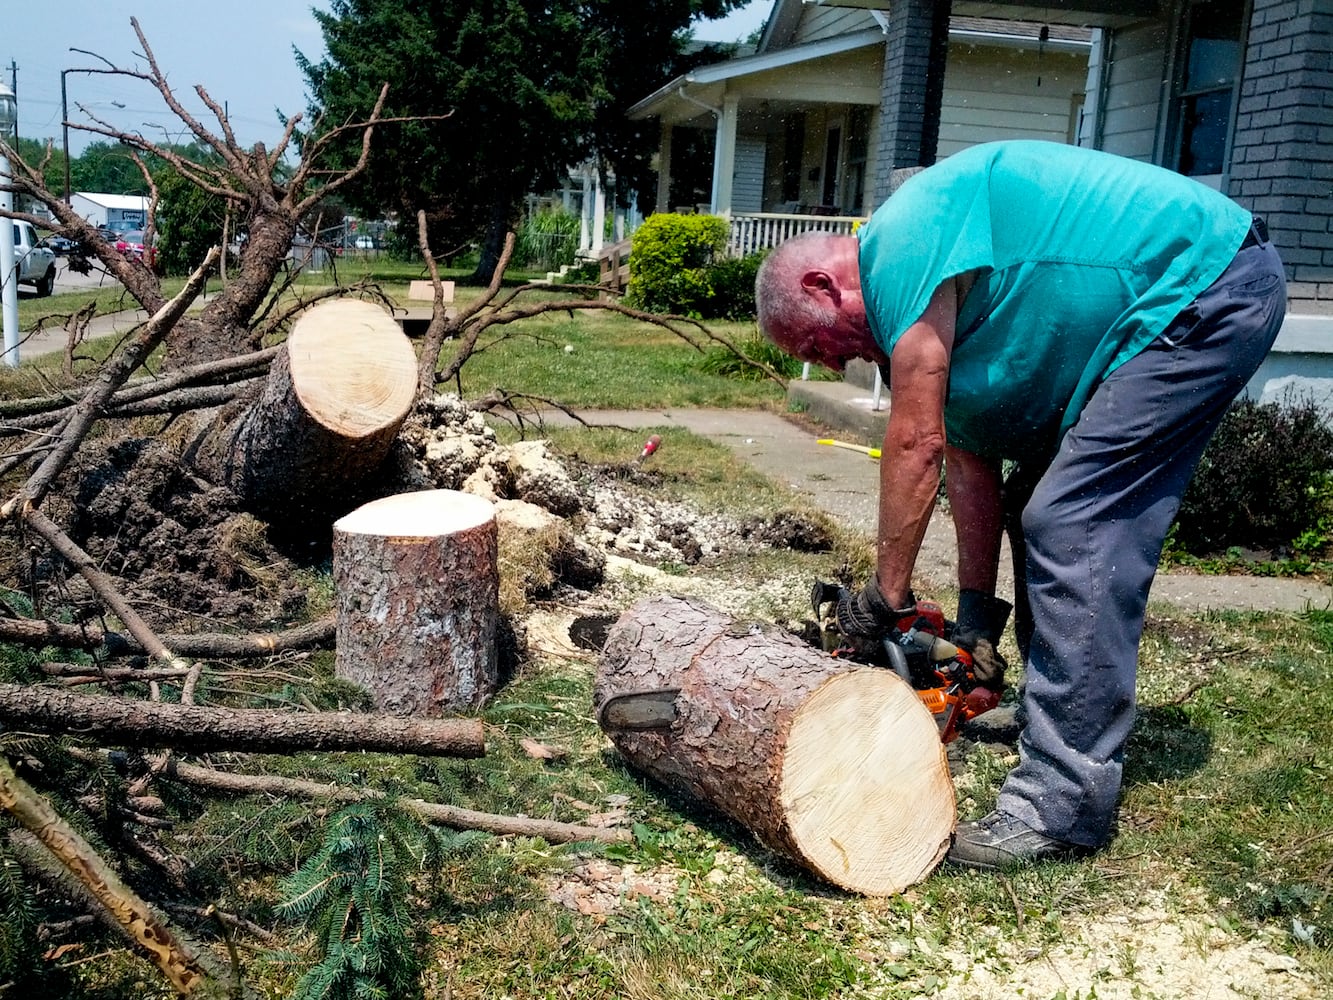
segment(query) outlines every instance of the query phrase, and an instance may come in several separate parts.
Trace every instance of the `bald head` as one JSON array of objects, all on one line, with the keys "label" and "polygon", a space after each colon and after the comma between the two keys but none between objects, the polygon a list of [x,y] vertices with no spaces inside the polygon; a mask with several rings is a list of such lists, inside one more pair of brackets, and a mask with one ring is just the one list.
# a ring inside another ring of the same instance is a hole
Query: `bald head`
[{"label": "bald head", "polygon": [[761,331],[782,349],[803,360],[819,362],[839,370],[850,357],[870,357],[877,350],[866,326],[859,274],[859,242],[855,237],[818,232],[795,236],[776,247],[763,262],[756,279],[757,320]]}]

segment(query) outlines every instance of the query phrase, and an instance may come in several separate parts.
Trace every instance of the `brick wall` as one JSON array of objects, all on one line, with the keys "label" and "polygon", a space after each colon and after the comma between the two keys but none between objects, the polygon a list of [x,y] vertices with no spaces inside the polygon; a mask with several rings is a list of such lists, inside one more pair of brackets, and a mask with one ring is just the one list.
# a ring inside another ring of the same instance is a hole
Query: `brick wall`
[{"label": "brick wall", "polygon": [[1290,312],[1333,314],[1333,56],[1333,0],[1254,0],[1237,116],[1228,194],[1266,219],[1288,269]]},{"label": "brick wall", "polygon": [[873,199],[875,207],[888,197],[893,169],[902,167],[933,164],[936,156],[945,66],[947,57],[950,4],[947,0],[897,0],[890,9],[881,90],[880,114]]}]

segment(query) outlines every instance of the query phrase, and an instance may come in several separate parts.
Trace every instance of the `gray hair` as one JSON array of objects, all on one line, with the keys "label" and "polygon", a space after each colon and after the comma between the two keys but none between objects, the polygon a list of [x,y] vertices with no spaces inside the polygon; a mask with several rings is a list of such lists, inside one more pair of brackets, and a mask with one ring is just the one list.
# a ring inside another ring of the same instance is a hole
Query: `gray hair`
[{"label": "gray hair", "polygon": [[834,243],[844,238],[826,232],[808,232],[788,239],[773,250],[762,262],[756,277],[756,302],[758,327],[767,337],[780,347],[787,349],[796,335],[832,326],[835,318],[828,310],[818,305],[803,293],[798,278],[806,269],[823,265],[831,254]]}]

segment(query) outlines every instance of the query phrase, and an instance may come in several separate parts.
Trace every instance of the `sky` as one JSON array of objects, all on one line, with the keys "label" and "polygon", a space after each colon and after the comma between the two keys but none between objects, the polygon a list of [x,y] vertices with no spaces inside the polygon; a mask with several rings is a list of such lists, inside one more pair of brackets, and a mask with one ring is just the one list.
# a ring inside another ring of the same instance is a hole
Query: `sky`
[{"label": "sky", "polygon": [[[224,106],[240,141],[246,146],[261,141],[272,147],[281,134],[275,108],[289,115],[306,109],[305,86],[293,54],[294,47],[316,62],[323,56],[322,38],[311,8],[328,10],[327,0],[114,0],[3,0],[4,12],[0,16],[0,80],[16,85],[20,136],[62,143],[61,71],[106,66],[100,57],[123,68],[148,68],[129,20],[135,16],[159,64],[182,102],[216,132],[217,123],[193,94],[194,85],[201,83],[215,101]],[[151,140],[188,141],[179,122],[147,83],[99,74],[66,73],[66,99],[70,122],[88,121],[77,106],[125,131],[138,129]],[[698,24],[696,38],[714,41],[740,41],[765,22],[774,0],[755,0],[723,20]],[[71,128],[69,142],[72,156],[100,137]]]}]

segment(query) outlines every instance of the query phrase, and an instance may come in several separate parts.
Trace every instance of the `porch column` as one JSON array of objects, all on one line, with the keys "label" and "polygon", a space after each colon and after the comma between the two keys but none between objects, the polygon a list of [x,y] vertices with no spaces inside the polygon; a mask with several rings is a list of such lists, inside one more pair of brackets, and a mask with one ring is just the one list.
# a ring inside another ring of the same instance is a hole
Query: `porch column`
[{"label": "porch column", "polygon": [[936,159],[948,39],[951,0],[895,0],[889,12],[884,65],[881,87],[879,140],[877,148],[874,199],[876,206],[888,197],[891,172],[896,168],[931,165]]},{"label": "porch column", "polygon": [[594,254],[599,253],[604,244],[606,197],[606,193],[601,183],[600,171],[593,167],[591,171],[594,195],[593,210],[591,249]]},{"label": "porch column", "polygon": [[655,211],[668,214],[671,210],[669,199],[672,175],[672,145],[673,127],[663,119],[661,125],[661,131]]},{"label": "porch column", "polygon": [[581,168],[582,178],[582,195],[580,209],[580,236],[579,251],[587,251],[591,248],[590,216],[592,209],[592,193],[589,173],[586,164]]},{"label": "porch column", "polygon": [[726,96],[723,101],[722,112],[717,121],[711,208],[712,214],[730,216],[731,210],[739,98],[734,96]]}]

